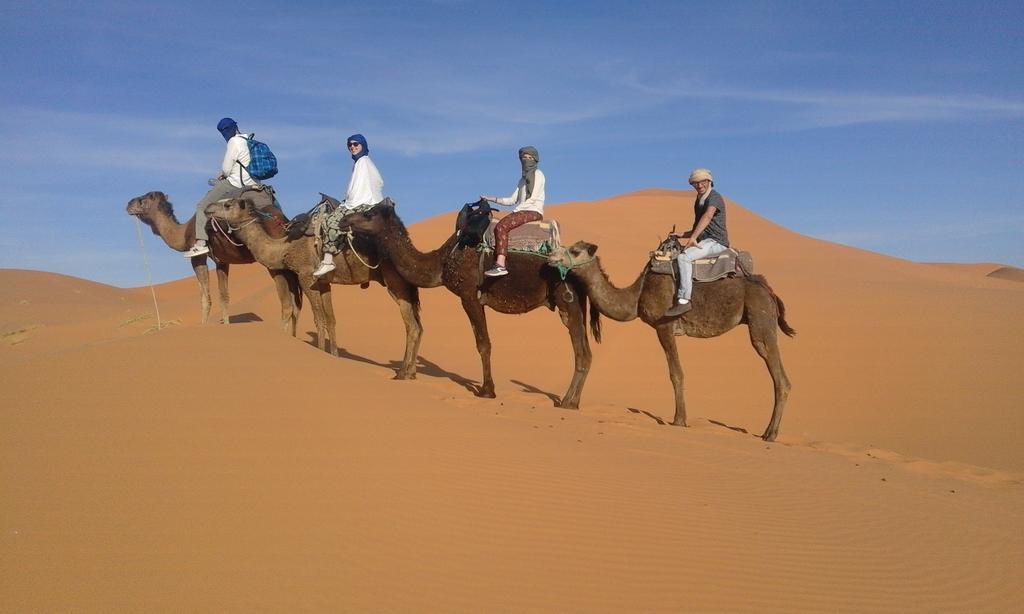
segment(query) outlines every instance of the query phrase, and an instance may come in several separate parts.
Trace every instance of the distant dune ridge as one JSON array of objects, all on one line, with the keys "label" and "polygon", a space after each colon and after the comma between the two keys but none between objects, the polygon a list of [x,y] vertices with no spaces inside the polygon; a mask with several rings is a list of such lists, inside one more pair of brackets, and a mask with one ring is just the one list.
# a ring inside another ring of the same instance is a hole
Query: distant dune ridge
[{"label": "distant dune ridge", "polygon": [[[185,264],[181,280],[156,286],[164,329],[157,331],[150,288],[121,289],[52,273],[0,269],[0,360],[4,398],[0,415],[0,611],[201,609],[206,610],[511,611],[1014,611],[1024,597],[1024,455],[1019,442],[1024,434],[1024,270],[1006,266],[914,263],[799,235],[729,200],[729,232],[735,246],[753,252],[756,268],[784,301],[797,338],[780,337],[782,357],[793,386],[776,444],[757,440],[771,413],[771,380],[741,327],[715,340],[679,338],[691,428],[672,428],[672,390],[658,339],[645,324],[604,321],[604,343],[593,345],[594,363],[577,412],[552,406],[573,370],[568,333],[547,309],[516,317],[488,312],[498,399],[478,399],[466,388],[481,379],[472,333],[457,299],[443,289],[421,290],[424,333],[418,379],[392,381],[406,339],[397,309],[379,286],[334,288],[340,357],[330,357],[311,346],[312,314],[304,309],[298,341],[279,331],[275,290],[258,264],[232,267],[232,324],[200,326],[196,283]],[[662,236],[692,223],[693,191],[647,190],[592,202],[548,206],[545,213],[559,220],[566,245],[580,238],[596,244],[612,283],[631,284]],[[437,248],[452,230],[454,212],[409,227],[419,250]],[[151,257],[181,258],[151,243]]]}]

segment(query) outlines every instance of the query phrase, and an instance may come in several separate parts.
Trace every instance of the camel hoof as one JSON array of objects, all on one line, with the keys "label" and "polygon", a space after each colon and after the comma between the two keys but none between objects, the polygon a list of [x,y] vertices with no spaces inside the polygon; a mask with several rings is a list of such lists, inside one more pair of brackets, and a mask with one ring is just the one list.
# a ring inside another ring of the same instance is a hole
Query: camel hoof
[{"label": "camel hoof", "polygon": [[482,398],[496,398],[496,393],[492,390],[480,390],[475,393],[475,396]]},{"label": "camel hoof", "polygon": [[400,371],[395,374],[393,378],[395,380],[416,380],[416,372],[409,373]]},{"label": "camel hoof", "polygon": [[687,427],[685,420],[675,420],[670,424],[674,426]]},{"label": "camel hoof", "polygon": [[555,406],[562,409],[575,410],[579,410],[579,403],[556,403]]},{"label": "camel hoof", "polygon": [[777,433],[770,433],[766,431],[765,433],[761,435],[761,440],[768,442],[774,442],[777,436]]}]

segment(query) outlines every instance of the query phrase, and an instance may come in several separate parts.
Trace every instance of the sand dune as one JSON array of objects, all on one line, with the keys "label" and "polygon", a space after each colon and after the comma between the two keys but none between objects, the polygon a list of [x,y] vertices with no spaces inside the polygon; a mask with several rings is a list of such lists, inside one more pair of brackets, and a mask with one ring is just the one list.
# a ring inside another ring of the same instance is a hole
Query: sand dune
[{"label": "sand dune", "polygon": [[[782,297],[798,337],[781,339],[783,358],[794,387],[776,444],[757,440],[771,413],[771,382],[741,327],[718,339],[679,339],[692,427],[671,428],[672,393],[660,347],[647,325],[606,321],[579,412],[553,408],[573,368],[568,336],[555,315],[545,310],[517,317],[489,313],[498,400],[476,399],[466,388],[481,377],[472,334],[455,298],[442,289],[422,291],[425,332],[417,381],[390,380],[405,343],[398,311],[380,287],[335,289],[341,357],[330,357],[310,346],[311,315],[304,311],[299,341],[277,331],[275,296],[265,273],[256,265],[232,268],[232,326],[200,326],[195,281],[187,278],[155,288],[166,328],[156,331],[149,288],[124,290],[48,273],[0,270],[0,352],[5,400],[0,416],[2,610],[204,610],[568,611],[739,610],[774,611],[1013,611],[1024,595],[1021,434],[1024,287],[996,265],[921,265],[798,235],[730,202],[730,234]],[[688,225],[693,192],[649,190],[600,201],[551,206],[566,240],[595,242],[613,283],[627,286],[671,224]],[[451,230],[452,215],[411,226],[412,238],[423,251],[438,246]]]}]

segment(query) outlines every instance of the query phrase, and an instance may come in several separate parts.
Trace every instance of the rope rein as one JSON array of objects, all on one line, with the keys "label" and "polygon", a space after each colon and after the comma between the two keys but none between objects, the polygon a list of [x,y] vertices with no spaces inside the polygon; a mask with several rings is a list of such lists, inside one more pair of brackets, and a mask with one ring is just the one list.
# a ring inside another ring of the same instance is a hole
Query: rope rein
[{"label": "rope rein", "polygon": [[372,270],[379,268],[380,262],[372,266],[361,257],[355,247],[352,238],[354,233],[350,228],[342,232],[344,235],[352,252],[363,265]]},{"label": "rope rein", "polygon": [[211,217],[210,220],[215,232],[219,232],[233,245],[237,247],[242,247],[245,245],[240,242],[235,242],[229,235],[231,233],[241,229],[258,220],[258,218],[251,218],[237,227],[233,227],[229,224],[226,224],[226,231],[221,225],[217,217]]},{"label": "rope rein", "polygon": [[137,232],[140,244],[140,250],[142,253],[144,265],[147,275],[148,284],[151,290],[157,321],[157,330],[162,329],[162,323],[154,285],[152,281],[152,276],[150,267],[144,245],[142,229],[142,224],[138,217],[135,217],[137,228]]}]

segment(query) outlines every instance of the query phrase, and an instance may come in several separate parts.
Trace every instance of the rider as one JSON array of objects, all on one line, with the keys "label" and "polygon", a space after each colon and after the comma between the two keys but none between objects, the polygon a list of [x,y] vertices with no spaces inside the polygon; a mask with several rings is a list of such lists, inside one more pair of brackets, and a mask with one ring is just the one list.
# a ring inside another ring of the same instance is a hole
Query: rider
[{"label": "rider", "polygon": [[680,279],[676,304],[669,308],[664,315],[668,317],[678,316],[690,310],[692,306],[690,302],[693,284],[692,277],[694,260],[716,256],[729,250],[729,244],[726,222],[725,202],[721,195],[713,189],[714,183],[711,171],[703,168],[697,168],[689,175],[689,183],[695,190],[697,195],[694,205],[694,223],[691,231],[672,235],[678,239],[684,239],[683,250],[677,257]]},{"label": "rider", "polygon": [[522,174],[515,190],[511,196],[503,198],[481,194],[480,198],[505,206],[515,206],[513,212],[500,220],[494,229],[496,259],[494,267],[483,274],[493,277],[507,275],[509,271],[505,268],[509,231],[526,223],[543,220],[543,207],[545,199],[545,176],[537,166],[540,155],[534,146],[526,146],[519,149],[519,157],[521,162]]},{"label": "rider", "polygon": [[195,228],[196,241],[192,247],[183,254],[187,259],[209,253],[208,236],[206,229],[207,217],[205,211],[207,206],[219,200],[236,196],[244,186],[259,186],[260,182],[250,176],[246,169],[251,159],[247,139],[250,135],[240,133],[236,121],[227,117],[218,121],[217,128],[227,143],[221,169],[213,186],[196,205]]},{"label": "rider", "polygon": [[343,236],[339,227],[339,221],[354,208],[363,205],[374,205],[384,200],[383,191],[384,182],[380,173],[369,156],[368,143],[362,134],[354,134],[347,139],[347,148],[354,162],[352,173],[348,186],[345,201],[326,217],[322,226],[324,252],[322,261],[313,273],[314,277],[320,277],[334,270],[333,256],[340,252],[339,239]]}]

